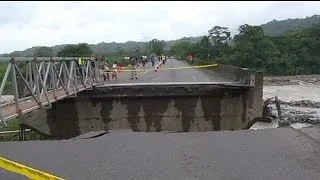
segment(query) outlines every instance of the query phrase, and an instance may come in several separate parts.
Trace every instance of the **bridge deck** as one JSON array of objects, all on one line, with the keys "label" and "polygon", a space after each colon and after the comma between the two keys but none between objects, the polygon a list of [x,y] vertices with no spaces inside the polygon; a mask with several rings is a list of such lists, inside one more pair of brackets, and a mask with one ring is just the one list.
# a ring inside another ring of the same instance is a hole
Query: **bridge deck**
[{"label": "bridge deck", "polygon": [[[138,69],[138,79],[131,80],[131,72],[127,71],[121,72],[118,76],[118,80],[111,80],[108,82],[104,82],[100,85],[94,84],[98,87],[118,87],[147,86],[154,85],[158,86],[163,85],[186,85],[190,84],[207,85],[217,85],[235,87],[240,87],[247,86],[236,82],[233,82],[225,78],[215,74],[208,75],[203,71],[196,69],[191,68],[189,69],[178,69],[181,67],[188,67],[189,65],[185,62],[169,59],[165,65],[159,66],[159,69],[155,72],[153,67],[152,69],[151,62],[147,63],[145,67],[140,66]],[[36,101],[32,97],[25,100],[20,100],[20,105],[21,113],[24,114],[34,110],[40,108]],[[14,102],[0,106],[2,110],[4,119],[8,119],[13,118],[19,116]],[[68,96],[62,88],[61,88],[56,90],[56,99],[53,92],[51,91],[48,92],[48,96],[51,103],[64,98]],[[41,99],[42,106],[49,105],[44,94]],[[69,88],[69,95],[72,95],[76,93],[72,88]],[[85,89],[82,85],[78,85],[79,92]],[[166,69],[168,68],[178,68],[176,69]]]},{"label": "bridge deck", "polygon": [[[182,67],[192,67],[186,62],[169,59],[165,65],[160,66],[156,72],[151,66],[151,62],[144,67],[139,67],[138,79],[131,80],[130,72],[123,72],[119,74],[118,80],[112,80],[105,84],[95,86],[95,93],[90,93],[90,97],[139,97],[162,96],[186,96],[216,94],[218,95],[222,93],[231,93],[251,87],[250,85],[244,84],[239,82],[235,82],[229,79],[223,77],[216,73],[197,68],[183,69],[179,69]],[[176,68],[178,69],[171,69]]]},{"label": "bridge deck", "polygon": [[[107,84],[111,84],[144,83],[185,83],[208,82],[212,83],[225,82],[231,82],[230,80],[222,77],[216,74],[209,74],[199,68],[181,69],[178,68],[184,67],[189,67],[190,65],[182,61],[178,61],[173,59],[169,59],[165,65],[159,66],[159,69],[155,72],[151,65],[151,63],[147,63],[145,67],[140,67],[137,69],[142,70],[137,74],[138,79],[131,80],[130,78],[131,72],[123,72],[119,74],[119,80],[112,80]],[[176,68],[178,69],[170,69],[172,68]]]},{"label": "bridge deck", "polygon": [[[25,114],[34,110],[40,108],[40,107],[34,98],[30,97],[23,100],[20,100],[20,104],[19,104],[21,111],[22,114]],[[16,117],[20,116],[19,115],[17,111],[16,104],[13,102],[5,104],[4,104],[0,106],[1,109],[3,114],[4,119],[10,119]],[[50,102],[51,103],[55,102],[68,96],[63,88],[59,88],[54,91],[48,91],[48,98]],[[45,96],[46,95],[43,95],[40,102],[42,106],[45,106],[49,104]],[[75,91],[71,88],[68,89],[69,95],[73,95],[77,93],[77,91]],[[84,86],[82,85],[78,85],[78,90],[79,92],[85,90]]]}]

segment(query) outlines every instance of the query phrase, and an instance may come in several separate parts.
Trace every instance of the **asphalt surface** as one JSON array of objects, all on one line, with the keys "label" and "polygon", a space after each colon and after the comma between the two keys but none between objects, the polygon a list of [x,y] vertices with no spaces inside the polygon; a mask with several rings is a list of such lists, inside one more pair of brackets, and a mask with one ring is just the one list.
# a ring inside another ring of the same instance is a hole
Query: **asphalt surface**
[{"label": "asphalt surface", "polygon": [[[131,130],[111,131],[107,135],[100,132],[86,134],[69,140],[49,141],[5,142],[0,142],[0,156],[28,166],[66,179],[77,180],[96,180],[114,179],[118,180],[135,179],[162,179],[166,180],[197,179],[259,180],[279,179],[284,180],[318,180],[320,176],[320,129],[315,127],[298,130],[286,128],[258,130],[207,132],[174,133],[160,132],[155,133],[139,132],[131,132]],[[145,74],[139,73],[138,80],[130,80],[129,74],[125,72],[119,74],[119,80],[110,83],[156,82],[186,82],[225,81],[222,77],[208,75],[200,69],[161,70],[161,68],[184,66],[189,66],[185,63],[170,59],[165,66],[161,66],[159,71],[155,72],[151,70]],[[0,169],[0,180],[7,180],[26,179],[25,177]],[[150,69],[150,62],[145,69]],[[89,138],[93,136],[100,136],[95,138]]]},{"label": "asphalt surface", "polygon": [[[290,180],[318,180],[320,176],[320,161],[319,150],[320,128],[307,128],[307,131],[296,130],[288,128],[275,129],[236,131],[205,132],[189,133],[169,133],[163,132],[153,133],[122,131],[115,131],[96,138],[88,139],[80,139],[57,141],[0,142],[0,155],[31,167],[52,173],[63,178],[75,180],[100,179],[117,179],[121,180],[132,179],[198,179],[261,180],[273,179]],[[24,179],[12,173],[0,169],[0,179]]]},{"label": "asphalt surface", "polygon": [[[159,68],[156,72],[152,66],[150,60],[145,67],[139,66],[137,69],[142,71],[137,72],[138,79],[131,80],[131,72],[126,71],[119,73],[118,80],[111,80],[108,84],[136,83],[165,82],[220,82],[229,81],[222,77],[212,73],[209,73],[200,68],[182,69],[171,69],[167,70],[166,68],[190,67],[190,65],[184,61],[180,61],[173,59],[168,59],[166,64],[159,66]],[[125,70],[130,70],[129,68]]]}]

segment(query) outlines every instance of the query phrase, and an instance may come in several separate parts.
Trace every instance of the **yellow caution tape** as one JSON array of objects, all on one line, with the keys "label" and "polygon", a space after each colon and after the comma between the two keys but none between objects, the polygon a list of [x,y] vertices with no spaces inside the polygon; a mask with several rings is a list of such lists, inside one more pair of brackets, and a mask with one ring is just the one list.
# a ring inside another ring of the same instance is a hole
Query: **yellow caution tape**
[{"label": "yellow caution tape", "polygon": [[131,67],[130,63],[129,65],[123,68],[122,70],[117,70],[120,72],[125,72],[138,71],[136,72],[146,71],[144,70],[137,70],[139,69],[133,70],[125,70],[130,67]]},{"label": "yellow caution tape", "polygon": [[141,70],[137,69],[135,70],[118,70],[121,72],[132,72],[130,71],[143,72],[147,70]]},{"label": "yellow caution tape", "polygon": [[123,70],[126,69],[131,66],[130,63],[129,65],[123,68]]},{"label": "yellow caution tape", "polygon": [[154,67],[153,67],[149,69],[148,69],[144,72],[142,73],[145,74],[149,72],[149,71],[154,70]]},{"label": "yellow caution tape", "polygon": [[183,69],[188,69],[199,68],[214,67],[218,65],[219,64],[213,64],[209,65],[206,65],[192,66],[179,67],[167,68],[163,68],[159,69],[162,71],[163,70],[168,70]]},{"label": "yellow caution tape", "polygon": [[51,180],[65,180],[62,178],[60,178],[50,174],[43,172],[40,171],[26,166],[0,157],[0,168],[2,168],[8,171],[10,171],[18,174],[23,175],[29,178],[29,179],[38,180],[46,179]]},{"label": "yellow caution tape", "polygon": [[[180,67],[164,68],[159,68],[158,70],[162,71],[165,70],[169,70],[184,69],[188,69],[201,68],[214,67],[219,65],[217,64],[209,64],[211,65],[206,65],[190,66]],[[147,70],[142,70],[138,69],[134,70],[124,70],[125,68],[122,70],[118,70],[121,72],[129,72],[133,71],[140,72],[144,72],[144,73],[148,72],[153,69],[156,69],[154,68],[154,67]],[[128,67],[127,65],[126,69]]]}]

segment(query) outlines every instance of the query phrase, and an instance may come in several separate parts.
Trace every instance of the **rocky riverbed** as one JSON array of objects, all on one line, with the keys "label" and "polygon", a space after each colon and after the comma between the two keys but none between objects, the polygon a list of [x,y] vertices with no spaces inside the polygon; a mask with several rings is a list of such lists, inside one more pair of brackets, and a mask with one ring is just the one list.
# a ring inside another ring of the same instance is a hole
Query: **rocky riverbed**
[{"label": "rocky riverbed", "polygon": [[[263,96],[264,100],[277,96],[279,98],[282,118],[289,121],[292,127],[297,128],[320,124],[320,75],[301,75],[297,76],[287,76],[265,77],[264,82]],[[271,123],[265,123],[259,122],[255,124],[252,128],[253,129],[274,128],[278,127],[278,123],[275,119],[275,121]],[[276,106],[273,104],[268,106],[270,106],[272,110],[272,114],[277,116]]]}]

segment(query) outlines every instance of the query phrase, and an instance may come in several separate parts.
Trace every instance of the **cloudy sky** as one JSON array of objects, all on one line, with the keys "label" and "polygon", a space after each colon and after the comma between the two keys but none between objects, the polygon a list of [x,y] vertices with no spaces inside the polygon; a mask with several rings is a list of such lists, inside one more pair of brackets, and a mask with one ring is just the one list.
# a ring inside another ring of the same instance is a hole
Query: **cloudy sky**
[{"label": "cloudy sky", "polygon": [[0,6],[0,53],[7,53],[16,50],[22,50],[34,46],[49,46],[66,43],[76,43],[85,42],[89,43],[110,42],[124,42],[129,40],[140,41],[147,41],[154,38],[168,40],[181,38],[187,36],[197,36],[206,34],[209,29],[215,25],[228,26],[232,32],[236,32],[237,27],[242,24],[247,23],[253,25],[259,25],[271,20],[276,19],[280,20],[288,18],[300,18],[316,14],[320,14],[320,2],[275,2],[257,2],[219,2],[215,1],[209,2],[181,2],[171,1],[148,2],[144,1],[138,2],[96,2],[92,1],[84,2],[12,2],[7,2],[1,1]]}]

